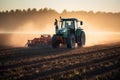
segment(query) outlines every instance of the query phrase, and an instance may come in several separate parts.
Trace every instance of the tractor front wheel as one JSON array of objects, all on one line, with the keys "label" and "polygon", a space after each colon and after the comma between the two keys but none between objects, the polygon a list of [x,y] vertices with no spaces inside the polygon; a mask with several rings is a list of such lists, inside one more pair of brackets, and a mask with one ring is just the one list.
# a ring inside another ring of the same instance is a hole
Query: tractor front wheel
[{"label": "tractor front wheel", "polygon": [[75,48],[75,36],[72,34],[70,34],[67,39],[67,48]]},{"label": "tractor front wheel", "polygon": [[58,48],[59,46],[59,44],[57,40],[57,36],[55,34],[52,38],[52,47],[54,48]]}]

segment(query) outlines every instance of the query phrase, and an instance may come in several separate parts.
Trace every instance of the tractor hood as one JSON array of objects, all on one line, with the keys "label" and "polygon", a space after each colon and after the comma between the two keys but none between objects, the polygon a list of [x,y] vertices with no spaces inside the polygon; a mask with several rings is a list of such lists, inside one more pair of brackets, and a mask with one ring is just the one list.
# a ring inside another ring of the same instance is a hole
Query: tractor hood
[{"label": "tractor hood", "polygon": [[67,28],[61,28],[57,30],[57,34],[62,34],[66,32],[67,32]]}]

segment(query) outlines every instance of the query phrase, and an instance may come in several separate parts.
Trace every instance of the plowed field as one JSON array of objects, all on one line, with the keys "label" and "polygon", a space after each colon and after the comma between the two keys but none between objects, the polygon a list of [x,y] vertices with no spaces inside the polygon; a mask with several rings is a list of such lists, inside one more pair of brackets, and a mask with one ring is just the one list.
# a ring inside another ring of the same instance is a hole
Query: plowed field
[{"label": "plowed field", "polygon": [[86,47],[73,49],[61,48],[57,49],[47,48],[4,48],[0,48],[0,80],[119,80],[120,78],[120,44],[118,43],[116,44],[114,44],[98,45]]}]

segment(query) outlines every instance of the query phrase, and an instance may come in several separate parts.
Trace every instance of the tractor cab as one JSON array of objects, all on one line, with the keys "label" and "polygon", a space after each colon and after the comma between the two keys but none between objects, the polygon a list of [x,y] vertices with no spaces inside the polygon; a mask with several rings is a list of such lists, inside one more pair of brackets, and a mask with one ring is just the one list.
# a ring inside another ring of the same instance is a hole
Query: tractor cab
[{"label": "tractor cab", "polygon": [[76,30],[78,26],[78,22],[80,22],[75,18],[70,18],[66,19],[61,19],[60,23],[61,21],[61,28],[66,27],[74,29],[75,28]]},{"label": "tractor cab", "polygon": [[[76,31],[78,28],[78,24],[79,22],[82,23],[82,21],[78,21],[78,19],[74,18],[70,18],[66,19],[61,19],[60,23],[61,21],[61,28],[65,28],[70,30],[70,33],[74,33],[74,35]],[[81,23],[81,25],[82,25],[82,24]]]}]

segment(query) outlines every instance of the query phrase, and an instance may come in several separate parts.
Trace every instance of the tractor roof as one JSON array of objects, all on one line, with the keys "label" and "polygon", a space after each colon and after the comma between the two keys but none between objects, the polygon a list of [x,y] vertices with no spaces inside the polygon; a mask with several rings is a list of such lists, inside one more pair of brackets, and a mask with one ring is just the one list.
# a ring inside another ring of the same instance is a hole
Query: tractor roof
[{"label": "tractor roof", "polygon": [[73,20],[78,21],[78,19],[74,18],[61,18],[61,21],[75,21]]}]

